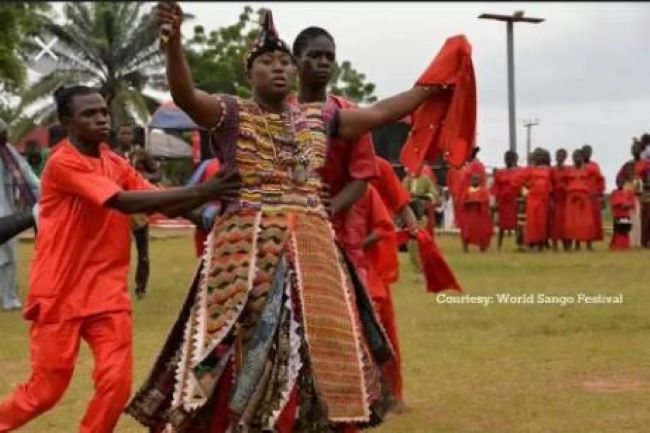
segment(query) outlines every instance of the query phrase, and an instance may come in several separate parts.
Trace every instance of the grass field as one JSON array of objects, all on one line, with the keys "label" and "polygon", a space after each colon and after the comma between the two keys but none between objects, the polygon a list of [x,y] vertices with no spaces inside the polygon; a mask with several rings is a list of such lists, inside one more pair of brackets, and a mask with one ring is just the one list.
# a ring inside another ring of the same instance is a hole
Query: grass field
[{"label": "grass field", "polygon": [[[467,294],[493,296],[499,293],[569,296],[588,294],[623,295],[623,304],[505,304],[482,305],[441,303],[436,295],[426,294],[421,284],[415,284],[406,255],[403,259],[401,282],[393,288],[404,361],[405,389],[409,413],[391,416],[375,433],[619,433],[624,432],[649,433],[650,427],[650,252],[609,253],[604,243],[597,246],[597,252],[567,253],[517,253],[509,239],[507,251],[463,254],[456,236],[442,236],[438,240]],[[176,313],[195,265],[190,237],[152,240],[151,249],[152,275],[148,299],[135,303],[135,388],[141,383]],[[58,406],[19,431],[25,433],[74,433],[92,392],[90,352],[83,346],[74,380]],[[27,323],[16,313],[0,313],[0,394],[4,394],[28,375]],[[20,285],[24,289],[32,244],[21,243]],[[115,431],[122,433],[146,431],[125,415]]]}]

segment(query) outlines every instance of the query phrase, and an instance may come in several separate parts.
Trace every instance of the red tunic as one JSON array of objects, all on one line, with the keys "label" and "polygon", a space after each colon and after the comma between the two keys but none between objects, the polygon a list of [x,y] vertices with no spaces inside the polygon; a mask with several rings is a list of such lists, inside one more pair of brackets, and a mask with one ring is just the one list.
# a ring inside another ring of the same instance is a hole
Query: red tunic
[{"label": "red tunic", "polygon": [[[351,206],[345,214],[345,219],[339,229],[339,240],[348,255],[363,282],[367,283],[368,261],[362,245],[366,237],[374,230],[383,238],[395,233],[393,221],[377,192],[370,184],[361,199]],[[397,260],[397,245],[393,242],[394,251],[391,252],[389,247],[376,254],[385,253],[387,262],[391,269],[398,267]],[[372,292],[373,288],[368,288]]]},{"label": "red tunic", "polygon": [[[330,140],[326,163],[320,172],[325,184],[329,185],[331,197],[335,196],[350,182],[354,180],[371,180],[377,177],[378,173],[375,159],[374,146],[371,133],[366,133],[351,142],[337,138]],[[344,239],[347,233],[353,233],[344,229],[343,224],[349,224],[346,214],[350,210],[343,210],[333,216],[332,221],[338,240],[344,245],[359,243],[359,239]],[[336,104],[340,108],[354,108],[355,104],[340,97],[329,94],[328,103]]]},{"label": "red tunic", "polygon": [[[396,239],[396,231],[390,213],[376,189],[370,184],[363,197],[349,209],[345,226],[347,231],[345,239],[355,239],[361,241],[355,244],[347,244],[346,249],[357,267],[359,273],[367,287],[377,313],[396,354],[395,364],[390,363],[383,368],[392,391],[400,398],[402,394],[402,385],[401,362],[395,315],[390,285],[396,278],[399,266]],[[371,234],[377,235],[379,241],[363,249],[362,241]],[[348,224],[347,220],[353,220],[353,224]]]},{"label": "red tunic", "polygon": [[489,207],[489,194],[486,186],[480,186],[476,188],[470,186],[462,196],[463,210],[463,223],[461,226],[461,236],[464,243],[477,245],[483,249],[488,248],[493,232],[493,227]]},{"label": "red tunic", "polygon": [[524,240],[526,244],[544,242],[547,238],[549,200],[551,189],[551,171],[550,167],[544,166],[531,166],[520,169],[515,179],[515,183],[518,189],[525,185],[528,189],[528,193],[526,201],[526,224],[524,232]]},{"label": "red tunic", "polygon": [[66,139],[58,144],[49,158],[41,180],[42,191],[39,216],[39,231],[30,276],[30,286],[24,313],[26,319],[42,323],[52,323],[81,318],[112,311],[130,311],[131,304],[127,288],[127,277],[130,260],[131,229],[128,216],[105,206],[109,199],[123,190],[148,190],[156,188],[148,182],[123,158],[112,151],[103,143],[100,148],[100,156],[96,158],[83,155]]},{"label": "red tunic", "polygon": [[[615,221],[622,218],[629,219],[635,206],[635,196],[633,191],[623,189],[619,190],[617,189],[612,192],[609,198],[613,216]],[[630,248],[630,237],[629,232],[616,231],[616,226],[610,242],[609,248],[612,250],[624,250]]]},{"label": "red tunic", "polygon": [[[406,190],[395,173],[390,163],[386,160],[376,155],[376,160],[379,176],[371,181],[370,183],[379,195],[386,209],[390,212],[393,219],[397,216],[410,201],[411,197],[410,193]],[[399,263],[395,262],[393,266],[387,266],[386,262],[382,267],[382,272],[384,280],[388,283],[395,283],[399,278]]]},{"label": "red tunic", "polygon": [[496,170],[492,187],[492,192],[496,200],[498,216],[498,225],[501,230],[515,230],[517,226],[517,199],[519,192],[515,184],[515,178],[520,168],[515,166],[514,168],[505,168]]},{"label": "red tunic", "polygon": [[591,196],[592,210],[594,223],[592,236],[590,240],[597,241],[602,241],[604,238],[603,234],[601,204],[605,188],[605,180],[601,173],[599,166],[596,162],[591,161],[584,164],[589,174],[589,179]]},{"label": "red tunic", "polygon": [[400,180],[395,173],[391,164],[386,160],[376,155],[375,159],[377,166],[379,176],[372,180],[370,184],[377,190],[385,205],[394,217],[401,212],[404,207],[411,201],[411,194],[405,189]]},{"label": "red tunic", "polygon": [[462,205],[464,193],[471,184],[471,177],[474,173],[479,175],[479,183],[481,186],[485,186],[487,182],[486,177],[486,172],[484,166],[477,158],[466,164],[459,170],[457,182],[455,186],[454,207],[456,223],[459,228],[463,225],[464,210],[464,206]]},{"label": "red tunic", "polygon": [[[375,160],[374,146],[371,133],[366,133],[351,141],[336,138],[330,139],[326,162],[321,171],[322,179],[329,189],[331,197],[335,196],[350,182],[354,180],[374,180],[378,175],[377,166]],[[359,239],[344,239],[345,234],[344,225],[348,210],[342,210],[332,217],[332,223],[338,240],[345,248],[345,245],[357,243]],[[355,107],[356,104],[340,96],[328,95],[327,104],[333,104],[342,109]],[[288,98],[288,104],[298,104],[297,96],[294,92]]]},{"label": "red tunic", "polygon": [[559,240],[566,239],[565,232],[566,202],[567,198],[567,193],[566,189],[567,185],[567,179],[566,177],[568,168],[565,166],[559,167],[557,166],[552,168],[551,174],[552,184],[552,200],[550,214],[549,237],[554,240]]},{"label": "red tunic", "polygon": [[592,188],[591,181],[591,175],[586,166],[580,168],[569,167],[566,174],[567,184],[567,194],[565,228],[566,239],[581,241],[588,241],[593,239],[594,229],[594,217],[591,193]]}]

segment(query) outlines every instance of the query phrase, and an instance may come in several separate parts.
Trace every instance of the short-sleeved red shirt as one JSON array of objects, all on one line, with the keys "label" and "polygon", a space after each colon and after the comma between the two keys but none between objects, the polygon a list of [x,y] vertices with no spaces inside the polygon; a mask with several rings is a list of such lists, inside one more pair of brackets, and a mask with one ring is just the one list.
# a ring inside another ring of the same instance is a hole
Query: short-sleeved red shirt
[{"label": "short-sleeved red shirt", "polygon": [[401,211],[411,200],[411,194],[405,189],[400,180],[395,173],[391,164],[386,160],[376,155],[375,159],[380,176],[370,182],[378,192],[386,207],[394,216],[398,215]]},{"label": "short-sleeved red shirt", "polygon": [[[369,132],[362,135],[353,141],[348,141],[336,138],[330,140],[326,163],[321,172],[323,180],[330,186],[330,190],[332,197],[342,190],[346,184],[353,180],[370,180],[376,178],[378,175],[375,159],[374,146],[371,133]],[[342,109],[356,107],[354,104],[342,98],[330,95],[327,104],[331,103],[336,104],[338,108]]]},{"label": "short-sleeved red shirt", "polygon": [[111,151],[107,145],[101,144],[99,158],[88,157],[80,153],[67,139],[57,145],[49,158],[41,180],[41,196],[39,204],[39,229],[31,271],[29,292],[24,312],[25,318],[43,323],[52,323],[109,311],[130,310],[131,304],[127,288],[127,277],[130,259],[130,225],[128,216],[104,206],[109,199],[122,190],[144,190],[155,189],[123,158]]}]

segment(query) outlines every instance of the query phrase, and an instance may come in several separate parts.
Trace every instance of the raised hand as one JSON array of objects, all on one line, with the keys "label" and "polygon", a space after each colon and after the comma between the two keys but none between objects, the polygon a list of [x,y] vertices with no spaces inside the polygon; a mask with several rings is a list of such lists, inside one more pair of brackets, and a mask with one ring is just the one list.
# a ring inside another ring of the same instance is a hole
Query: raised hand
[{"label": "raised hand", "polygon": [[182,21],[183,13],[179,5],[173,1],[161,1],[154,7],[154,17],[156,25],[161,36],[161,46],[163,46],[172,38],[180,36],[180,28]]}]

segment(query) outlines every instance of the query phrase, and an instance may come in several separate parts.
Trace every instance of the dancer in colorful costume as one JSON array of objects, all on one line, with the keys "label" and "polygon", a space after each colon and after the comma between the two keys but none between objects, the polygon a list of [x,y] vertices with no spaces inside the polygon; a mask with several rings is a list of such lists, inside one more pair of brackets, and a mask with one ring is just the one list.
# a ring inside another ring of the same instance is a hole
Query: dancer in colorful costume
[{"label": "dancer in colorful costume", "polygon": [[326,192],[319,173],[325,163],[330,138],[352,139],[379,125],[401,119],[426,100],[447,95],[441,86],[419,86],[364,109],[342,109],[318,102],[296,106],[286,103],[296,65],[289,49],[276,33],[269,10],[264,12],[261,32],[246,59],[246,70],[254,98],[246,100],[226,95],[210,95],[194,88],[181,45],[180,28],[182,12],[177,4],[161,3],[157,7],[158,24],[167,30],[165,49],[168,79],[174,102],[199,124],[212,130],[218,158],[224,166],[235,169],[242,177],[241,199],[223,209],[210,234],[204,256],[192,282],[185,302],[148,379],[126,410],[153,431],[184,432],[223,432],[231,430],[297,432],[346,432],[381,422],[389,401],[380,366],[393,361],[392,352],[363,285],[344,266],[324,202]]}]

